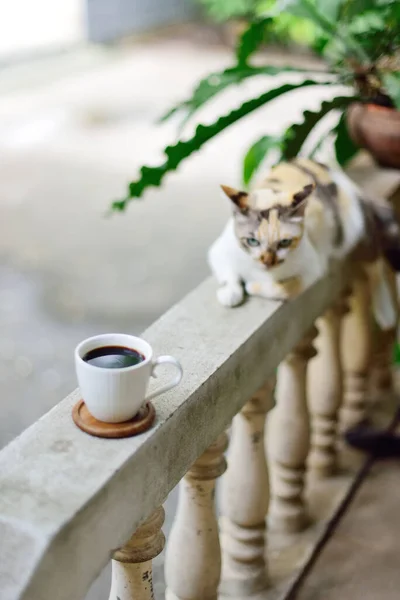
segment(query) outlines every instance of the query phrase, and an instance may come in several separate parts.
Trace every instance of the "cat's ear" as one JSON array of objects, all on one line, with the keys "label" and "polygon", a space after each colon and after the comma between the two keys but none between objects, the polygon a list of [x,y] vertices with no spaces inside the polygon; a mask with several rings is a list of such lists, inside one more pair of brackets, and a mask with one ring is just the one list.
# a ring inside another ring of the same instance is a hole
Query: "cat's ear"
[{"label": "cat's ear", "polygon": [[221,184],[221,188],[223,191],[234,204],[240,212],[247,212],[248,208],[248,195],[246,192],[235,189]]},{"label": "cat's ear", "polygon": [[315,188],[315,184],[313,182],[312,184],[308,184],[300,191],[293,195],[292,203],[291,203],[289,211],[289,217],[304,217],[305,210],[307,205],[308,198],[311,195]]}]

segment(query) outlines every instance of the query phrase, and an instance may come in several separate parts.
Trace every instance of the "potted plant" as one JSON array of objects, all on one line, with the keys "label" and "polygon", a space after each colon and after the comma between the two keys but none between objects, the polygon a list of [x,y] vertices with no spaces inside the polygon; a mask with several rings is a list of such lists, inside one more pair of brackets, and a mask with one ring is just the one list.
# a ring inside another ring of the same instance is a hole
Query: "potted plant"
[{"label": "potted plant", "polygon": [[[206,18],[211,20],[221,27],[223,41],[231,48],[236,47],[238,39],[247,28],[249,23],[263,17],[266,11],[272,8],[275,0],[197,0],[206,13]],[[316,34],[316,29],[313,23],[306,19],[298,17],[287,12],[282,12],[277,19],[273,19],[265,29],[263,42],[270,46],[275,44],[281,48],[290,48],[295,47],[296,52],[305,49],[312,44]]]},{"label": "potted plant", "polygon": [[[163,119],[180,116],[182,126],[205,104],[232,85],[236,85],[250,78],[293,72],[302,72],[301,81],[284,83],[244,102],[241,106],[218,118],[216,122],[206,125],[198,125],[191,139],[181,139],[165,149],[165,160],[157,167],[142,167],[138,179],[130,183],[126,197],[113,203],[113,210],[124,210],[132,199],[141,197],[148,186],[159,186],[167,173],[175,170],[181,162],[198,150],[207,142],[244,117],[277,98],[301,88],[322,85],[332,87],[332,98],[323,101],[317,110],[305,110],[301,123],[294,123],[280,136],[263,135],[254,143],[245,156],[243,174],[244,183],[248,183],[268,152],[273,148],[278,150],[282,158],[288,160],[296,156],[321,120],[332,111],[338,112],[338,118],[331,130],[335,137],[334,147],[337,160],[342,167],[354,156],[360,147],[366,147],[380,163],[400,168],[400,27],[400,3],[396,0],[283,0],[273,3],[263,0],[251,3],[258,8],[256,12],[246,13],[248,24],[238,41],[233,66],[220,72],[211,74],[197,84],[191,97],[170,110]],[[308,22],[314,27],[307,43],[313,52],[323,59],[326,66],[325,75],[298,69],[251,64],[251,58],[268,38],[269,32],[276,29],[280,19],[289,15]],[[346,85],[346,93],[339,96],[335,95],[338,84]],[[318,140],[307,154],[312,157],[320,145]]]},{"label": "potted plant", "polygon": [[[346,122],[352,140],[359,146],[367,149],[382,166],[400,168],[400,113],[391,97],[391,90],[392,84],[389,77],[393,76],[393,87],[400,85],[397,80],[400,69],[400,59],[393,57],[392,75],[387,74],[386,81],[387,94],[383,90],[380,81],[373,68],[364,69],[360,68],[359,82],[361,86],[365,85],[372,91],[364,102],[355,102],[350,105],[347,111]],[[394,90],[392,98],[396,98],[396,90]]]}]

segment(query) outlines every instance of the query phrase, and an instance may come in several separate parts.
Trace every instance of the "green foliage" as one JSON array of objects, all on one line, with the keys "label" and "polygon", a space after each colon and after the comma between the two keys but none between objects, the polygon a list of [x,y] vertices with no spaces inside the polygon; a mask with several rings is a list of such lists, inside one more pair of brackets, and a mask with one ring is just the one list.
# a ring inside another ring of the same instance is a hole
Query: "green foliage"
[{"label": "green foliage", "polygon": [[257,2],[253,0],[202,0],[202,3],[205,7],[208,13],[214,20],[222,22],[232,18],[251,17],[255,15],[257,7]]},{"label": "green foliage", "polygon": [[180,103],[168,111],[161,119],[161,121],[167,121],[171,116],[181,113],[183,116],[183,124],[200,108],[204,106],[207,102],[230,86],[238,84],[251,77],[258,75],[274,75],[280,73],[280,69],[275,67],[253,67],[246,65],[238,65],[232,68],[229,68],[221,72],[213,73],[201,80],[193,92],[191,98]]},{"label": "green foliage", "polygon": [[396,365],[400,365],[400,346],[398,342],[397,341],[394,348],[393,357],[393,361]]},{"label": "green foliage", "polygon": [[[367,102],[375,102],[400,108],[400,0],[197,0],[202,2],[212,17],[220,21],[235,19],[247,23],[237,45],[234,64],[221,72],[213,73],[198,83],[190,97],[171,109],[162,119],[178,116],[181,128],[201,108],[228,89],[253,77],[265,77],[269,88],[274,75],[295,70],[287,67],[274,67],[264,64],[252,65],[252,57],[263,45],[277,38],[286,40],[290,43],[295,40],[309,46],[310,50],[324,59],[329,76],[323,85],[347,84],[353,91],[353,95],[334,97],[321,103],[319,110],[305,110],[301,123],[294,123],[280,136],[263,135],[249,150],[244,158],[243,177],[246,185],[271,149],[278,149],[284,159],[290,159],[297,155],[320,121],[332,110],[339,112],[339,119],[332,131],[335,135],[335,153],[339,164],[344,165],[356,154],[357,148],[349,137],[345,116],[346,106],[355,99]],[[305,71],[303,82],[294,84],[280,84],[257,97],[246,101],[239,107],[210,125],[198,125],[193,136],[188,140],[181,140],[165,149],[165,161],[157,167],[142,167],[139,178],[130,184],[127,197],[113,204],[113,210],[123,210],[131,199],[141,197],[149,186],[159,186],[166,174],[177,169],[181,162],[198,150],[207,142],[247,115],[282,95],[305,86],[320,84]],[[321,144],[319,140],[307,155],[312,156]]]},{"label": "green foliage", "polygon": [[266,28],[273,22],[273,18],[266,18],[264,19],[256,20],[250,24],[248,28],[244,32],[239,41],[236,51],[237,62],[239,67],[247,66],[249,59],[264,41],[266,33]]},{"label": "green foliage", "polygon": [[385,90],[393,101],[397,109],[400,109],[400,72],[395,72],[391,73],[385,73],[383,76],[383,81],[385,88]]},{"label": "green foliage", "polygon": [[168,111],[161,119],[162,122],[167,120],[173,116],[179,114],[182,116],[181,127],[203,106],[217,95],[232,85],[237,85],[249,78],[262,75],[267,76],[271,76],[279,74],[283,72],[301,72],[301,70],[288,67],[255,67],[245,64],[229,68],[221,72],[212,74],[200,81],[198,85],[193,92],[191,98],[180,103]]},{"label": "green foliage", "polygon": [[286,12],[281,14],[280,18],[273,20],[266,36],[266,40],[270,42],[283,45],[289,47],[296,45],[300,47],[312,47],[317,38],[317,31],[314,25],[306,19],[296,17]]},{"label": "green foliage", "polygon": [[[307,19],[311,22],[321,31],[323,35],[335,40],[336,44],[341,46],[343,54],[353,56],[362,62],[368,61],[368,57],[362,46],[352,35],[348,27],[344,26],[341,22],[329,17],[329,12],[334,12],[325,10],[325,4],[319,7],[311,0],[281,0],[277,2],[274,10],[279,12],[285,10],[290,14]],[[327,4],[331,5],[331,1]]]},{"label": "green foliage", "polygon": [[335,143],[335,150],[336,158],[339,164],[345,167],[350,161],[357,153],[359,149],[350,138],[346,124],[346,117],[343,113],[335,129],[336,136]]},{"label": "green foliage", "polygon": [[320,121],[325,116],[332,110],[343,109],[347,107],[354,99],[348,96],[339,96],[331,100],[327,100],[322,102],[319,110],[313,111],[306,110],[303,114],[303,118],[302,122],[294,124],[288,128],[283,137],[270,136],[266,135],[253,144],[246,154],[243,163],[243,181],[247,186],[257,170],[269,152],[273,149],[278,149],[282,158],[286,160],[290,160],[296,157],[299,153],[308,137],[314,128]]},{"label": "green foliage", "polygon": [[327,19],[334,22],[339,18],[340,11],[343,4],[343,0],[316,0],[315,3],[316,8],[319,12],[324,14]]},{"label": "green foliage", "polygon": [[331,100],[323,101],[319,110],[315,111],[306,110],[303,114],[303,121],[292,125],[286,132],[283,138],[281,146],[282,156],[285,160],[290,160],[296,157],[299,153],[304,143],[314,128],[330,111],[338,109],[345,109],[355,98],[347,96],[338,96]]},{"label": "green foliage", "polygon": [[127,197],[112,204],[112,210],[123,211],[132,198],[140,198],[148,187],[160,185],[165,175],[169,172],[176,170],[182,161],[197,151],[208,141],[245,116],[276,98],[293,90],[315,85],[320,85],[320,82],[312,79],[308,79],[297,84],[286,83],[277,88],[264,93],[258,97],[244,102],[240,107],[221,117],[214,123],[210,125],[198,125],[194,136],[188,140],[179,142],[165,149],[166,160],[160,165],[156,167],[141,167],[140,177],[129,185]]},{"label": "green foliage", "polygon": [[265,29],[264,41],[278,41],[283,44],[292,42],[309,46],[329,60],[333,57],[334,61],[350,53],[364,61],[370,59],[375,60],[380,56],[391,52],[399,46],[400,30],[398,24],[400,20],[400,2],[395,0],[220,0],[197,0],[204,5],[209,15],[217,21],[226,21],[230,19],[244,19],[251,23],[267,15],[274,16]]},{"label": "green foliage", "polygon": [[365,0],[365,3],[360,0],[353,0],[353,2],[347,2],[343,18],[350,32],[368,55],[369,60],[373,62],[377,61],[383,56],[390,56],[399,48],[400,40],[400,30],[399,26],[400,16],[400,4],[398,0],[394,1],[390,0]]},{"label": "green foliage", "polygon": [[264,136],[252,145],[246,154],[243,163],[243,181],[245,185],[248,185],[254,174],[257,170],[267,154],[272,149],[280,148],[281,144],[281,139],[273,136]]}]

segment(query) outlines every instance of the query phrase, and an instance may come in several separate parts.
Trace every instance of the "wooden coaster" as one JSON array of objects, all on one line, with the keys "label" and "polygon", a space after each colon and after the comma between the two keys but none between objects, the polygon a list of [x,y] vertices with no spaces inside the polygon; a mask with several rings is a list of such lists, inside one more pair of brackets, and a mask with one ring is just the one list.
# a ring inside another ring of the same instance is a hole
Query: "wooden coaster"
[{"label": "wooden coaster", "polygon": [[149,429],[153,423],[155,416],[155,410],[152,402],[147,402],[132,419],[121,423],[108,423],[97,420],[88,410],[82,398],[74,406],[72,412],[72,418],[76,425],[83,431],[93,436],[105,438],[122,438],[135,436]]}]

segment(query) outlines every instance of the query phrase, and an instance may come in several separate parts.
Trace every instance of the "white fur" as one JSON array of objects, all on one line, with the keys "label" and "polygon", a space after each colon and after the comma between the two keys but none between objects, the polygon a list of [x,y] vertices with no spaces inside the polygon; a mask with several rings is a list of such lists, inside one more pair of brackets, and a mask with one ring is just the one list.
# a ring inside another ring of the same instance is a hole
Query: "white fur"
[{"label": "white fur", "polygon": [[344,237],[344,242],[339,250],[332,248],[332,255],[339,258],[343,257],[351,251],[363,237],[365,230],[365,226],[364,217],[359,198],[362,198],[362,191],[356,185],[343,171],[337,170],[330,173],[333,180],[347,195],[350,201],[343,219]]},{"label": "white fur", "polygon": [[[208,254],[209,265],[220,286],[217,293],[218,301],[225,306],[233,307],[239,305],[244,300],[244,288],[249,295],[260,295],[266,298],[284,300],[287,296],[280,282],[296,277],[300,282],[300,289],[307,288],[326,272],[330,259],[344,257],[354,248],[364,235],[364,218],[359,199],[361,192],[351,180],[340,170],[331,173],[333,179],[350,200],[344,212],[343,219],[344,240],[339,249],[331,243],[334,225],[330,211],[325,210],[313,216],[313,211],[306,211],[304,233],[298,247],[288,252],[283,263],[269,270],[265,269],[262,264],[250,256],[240,245],[235,234],[233,217],[231,218],[220,236],[211,247]],[[371,266],[368,271],[371,282],[373,311],[378,324],[383,330],[396,326],[396,313],[391,296],[388,283],[385,279],[384,270],[376,264]],[[312,196],[308,202],[313,202]]]},{"label": "white fur", "polygon": [[395,328],[397,324],[397,315],[396,300],[393,295],[390,285],[386,278],[383,260],[382,259],[366,266],[366,271],[369,279],[372,298],[372,308],[375,319],[379,327],[383,330],[387,330]]},{"label": "white fur", "polygon": [[[260,284],[262,292],[260,295],[275,299],[285,299],[281,297],[282,291],[278,285],[280,281],[296,276],[300,276],[305,287],[309,286],[322,275],[326,268],[325,257],[317,252],[305,233],[297,248],[290,252],[284,263],[271,270],[267,270],[259,263],[254,260],[240,246],[234,232],[234,222],[232,217],[220,237],[216,240],[209,250],[208,259],[212,271],[221,287],[218,291],[218,299],[224,306],[235,306],[241,303],[244,298],[243,284],[245,284],[247,293],[252,293],[252,284]],[[303,272],[304,264],[308,265],[307,271]]]}]

